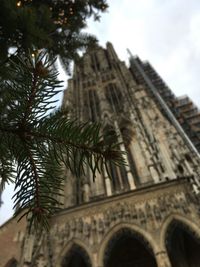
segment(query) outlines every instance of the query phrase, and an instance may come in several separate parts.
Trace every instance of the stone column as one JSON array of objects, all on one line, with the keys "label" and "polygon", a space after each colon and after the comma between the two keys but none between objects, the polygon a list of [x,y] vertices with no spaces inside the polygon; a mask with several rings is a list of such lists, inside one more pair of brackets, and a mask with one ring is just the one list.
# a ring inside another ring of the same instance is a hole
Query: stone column
[{"label": "stone column", "polygon": [[32,260],[32,256],[34,243],[35,236],[32,234],[27,234],[26,239],[25,237],[24,248],[22,249],[22,253],[21,264],[20,262],[19,267],[26,267],[30,266]]},{"label": "stone column", "polygon": [[160,251],[155,254],[155,255],[157,263],[157,266],[160,267],[172,267],[170,261],[170,260],[166,251]]},{"label": "stone column", "polygon": [[110,179],[105,168],[104,167],[104,171],[105,183],[105,187],[107,196],[111,196],[112,194],[111,180]]},{"label": "stone column", "polygon": [[155,183],[159,183],[160,179],[158,178],[160,178],[158,172],[155,167],[156,166],[151,165],[150,167],[149,165],[149,169],[152,177]]},{"label": "stone column", "polygon": [[176,175],[173,170],[172,166],[173,164],[170,158],[169,151],[167,148],[167,141],[163,139],[160,138],[159,141],[159,145],[161,156],[162,161],[166,169],[166,177],[167,175],[169,179],[175,179],[176,177]]},{"label": "stone column", "polygon": [[84,173],[85,173],[82,177],[82,182],[83,186],[82,184],[83,196],[83,202],[89,202],[91,193],[90,190],[90,184],[88,166],[84,166]]},{"label": "stone column", "polygon": [[134,128],[135,132],[135,137],[132,139],[130,147],[131,152],[133,156],[138,174],[140,178],[140,182],[141,184],[146,183],[148,183],[152,181],[152,178],[150,172],[148,168],[149,162],[147,162],[147,157],[146,159],[145,151],[147,147],[145,144],[145,139],[142,126],[137,120],[137,114],[134,114],[133,110],[131,113],[131,120],[133,123]]},{"label": "stone column", "polygon": [[86,181],[83,186],[83,201],[85,202],[89,202],[90,198],[90,187],[88,183]]}]

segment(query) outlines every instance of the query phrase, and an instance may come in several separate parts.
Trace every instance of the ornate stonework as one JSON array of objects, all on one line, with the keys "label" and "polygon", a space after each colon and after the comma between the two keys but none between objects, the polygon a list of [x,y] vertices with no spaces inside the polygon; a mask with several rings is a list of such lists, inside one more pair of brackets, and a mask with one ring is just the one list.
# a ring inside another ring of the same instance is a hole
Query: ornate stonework
[{"label": "ornate stonework", "polygon": [[[87,174],[78,181],[66,170],[65,174],[67,178],[64,186],[63,210],[52,217],[50,232],[41,234],[39,236],[27,234],[26,230],[15,239],[21,240],[21,254],[16,254],[18,266],[47,267],[122,267],[126,266],[151,267],[192,267],[200,265],[200,258],[197,251],[200,247],[200,210],[199,206],[200,200],[199,194],[200,160],[199,156],[186,141],[183,135],[168,117],[159,101],[149,95],[145,87],[137,84],[133,76],[124,63],[119,60],[111,44],[109,42],[106,49],[99,47],[87,52],[83,57],[82,62],[74,67],[73,78],[69,80],[68,88],[65,92],[63,100],[63,109],[67,110],[69,117],[78,118],[82,121],[102,121],[102,134],[111,130],[121,144],[120,149],[126,153],[127,166],[121,167],[109,166],[112,175],[112,179],[108,177],[106,170],[93,181],[90,169],[86,170]],[[179,240],[184,239],[184,248],[189,250],[187,258],[181,251]],[[188,246],[192,248],[191,252]]]},{"label": "ornate stonework", "polygon": [[[171,266],[167,253],[166,242],[168,228],[173,221],[185,227],[196,239],[200,239],[200,232],[198,223],[200,218],[200,213],[197,208],[195,200],[192,200],[191,187],[186,180],[177,181],[169,182],[164,184],[135,191],[125,194],[101,200],[95,203],[84,204],[80,206],[65,210],[61,213],[56,215],[52,218],[51,230],[48,237],[43,242],[42,252],[37,255],[32,254],[37,258],[36,262],[39,262],[34,266],[62,266],[63,259],[67,262],[66,258],[71,248],[75,245],[82,247],[86,252],[93,266],[99,267],[103,266],[104,258],[109,256],[107,252],[109,243],[115,235],[127,229],[132,232],[134,236],[138,238],[148,247],[152,250],[159,267],[166,267]],[[49,247],[51,254],[45,254],[44,252]],[[46,256],[46,265],[41,263],[45,261]]]}]

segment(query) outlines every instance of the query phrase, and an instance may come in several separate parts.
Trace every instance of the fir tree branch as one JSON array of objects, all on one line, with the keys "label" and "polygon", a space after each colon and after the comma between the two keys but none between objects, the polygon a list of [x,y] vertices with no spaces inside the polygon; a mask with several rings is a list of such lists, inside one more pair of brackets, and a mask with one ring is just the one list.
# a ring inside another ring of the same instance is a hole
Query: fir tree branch
[{"label": "fir tree branch", "polygon": [[36,205],[34,209],[35,213],[36,212],[40,211],[41,207],[40,206],[40,201],[39,197],[40,199],[39,192],[39,176],[38,174],[36,165],[33,157],[31,151],[26,143],[26,140],[22,139],[21,141],[22,141],[25,148],[28,154],[29,159],[32,169],[33,174],[33,178],[35,181],[35,193]]},{"label": "fir tree branch", "polygon": [[[14,172],[16,173],[15,184],[16,192],[14,196],[15,200],[15,207],[19,207],[16,214],[24,210],[22,216],[29,216],[32,224],[48,227],[48,220],[49,216],[59,209],[60,204],[58,200],[61,190],[61,185],[63,181],[63,176],[61,166],[62,162],[76,176],[80,178],[84,172],[85,166],[89,166],[94,178],[96,171],[102,172],[103,166],[107,167],[110,162],[119,165],[124,164],[123,153],[118,149],[119,144],[114,143],[115,139],[108,137],[105,141],[100,134],[100,124],[80,123],[68,120],[63,112],[59,111],[46,115],[52,108],[47,105],[55,102],[50,100],[59,92],[57,88],[60,84],[57,80],[57,73],[50,67],[54,64],[54,60],[43,54],[38,54],[34,60],[30,56],[19,58],[18,63],[10,61],[10,71],[12,74],[12,80],[4,82],[0,80],[2,97],[4,101],[0,101],[0,151],[4,151],[2,156],[0,152],[0,163],[1,169],[0,173],[4,176],[3,182],[9,181],[9,177]],[[16,164],[16,169],[12,166]]]},{"label": "fir tree branch", "polygon": [[26,125],[27,121],[27,120],[32,110],[31,109],[34,102],[34,101],[36,94],[37,88],[38,74],[37,69],[34,69],[33,72],[33,80],[31,88],[31,93],[26,105],[26,107],[24,117],[22,120],[22,124],[21,122],[23,129],[25,125]]}]

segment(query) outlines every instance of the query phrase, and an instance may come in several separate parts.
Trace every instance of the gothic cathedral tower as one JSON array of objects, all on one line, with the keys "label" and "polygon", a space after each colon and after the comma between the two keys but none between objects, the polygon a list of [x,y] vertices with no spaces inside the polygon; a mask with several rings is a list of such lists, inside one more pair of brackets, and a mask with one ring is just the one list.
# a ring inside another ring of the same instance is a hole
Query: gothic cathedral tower
[{"label": "gothic cathedral tower", "polygon": [[63,210],[52,217],[50,233],[41,237],[25,236],[20,266],[49,267],[169,267],[195,267],[200,266],[200,199],[199,195],[200,181],[200,158],[198,153],[171,112],[164,100],[151,84],[138,84],[135,77],[134,68],[128,69],[124,62],[120,61],[111,43],[107,43],[106,49],[98,46],[90,50],[84,54],[80,63],[74,66],[73,78],[69,80],[68,87],[64,94],[63,103],[63,109],[67,110],[68,116],[83,121],[101,122],[103,134],[111,131],[121,144],[120,149],[126,152],[127,165],[123,167],[109,166],[112,178],[108,177],[106,171],[93,181],[90,169],[86,170],[87,175],[78,180],[66,171],[66,182],[64,188]]}]

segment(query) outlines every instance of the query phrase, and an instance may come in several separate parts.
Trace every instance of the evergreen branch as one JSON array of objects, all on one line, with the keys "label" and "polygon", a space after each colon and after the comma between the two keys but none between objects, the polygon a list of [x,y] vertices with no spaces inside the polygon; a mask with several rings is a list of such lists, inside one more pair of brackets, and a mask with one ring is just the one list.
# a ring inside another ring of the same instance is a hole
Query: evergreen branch
[{"label": "evergreen branch", "polygon": [[[17,48],[17,55],[26,53],[29,49],[33,50],[44,49],[54,56],[60,55],[66,63],[77,57],[78,50],[88,46],[91,42],[91,40],[81,38],[81,32],[86,26],[86,20],[92,17],[96,20],[99,20],[100,14],[106,11],[108,7],[106,0],[93,0],[87,1],[79,0],[73,1],[35,0],[29,1],[23,0],[19,1],[21,6],[16,6],[16,1],[10,0],[0,0],[0,37],[2,41],[0,45],[0,62],[4,62],[7,61],[9,47]],[[80,33],[80,39],[78,36]]]},{"label": "evergreen branch", "polygon": [[[3,183],[9,180],[12,174],[15,172],[15,186],[16,192],[14,197],[17,210],[16,214],[24,210],[22,216],[29,216],[31,225],[48,227],[48,218],[60,208],[59,198],[62,188],[63,177],[62,162],[75,175],[79,177],[84,174],[85,166],[89,166],[95,179],[96,171],[102,172],[103,167],[111,163],[118,165],[124,164],[123,154],[119,149],[119,145],[108,134],[105,138],[100,135],[100,124],[81,123],[68,120],[62,111],[58,111],[47,115],[51,108],[48,103],[55,103],[52,99],[58,92],[59,81],[57,81],[57,74],[52,67],[54,60],[42,53],[37,55],[34,59],[29,56],[20,58],[16,61],[10,61],[10,70],[12,74],[12,79],[5,81],[0,80],[1,85],[0,88],[1,96],[4,101],[0,101],[0,151],[5,151],[2,156],[0,152],[0,173],[3,177]],[[13,167],[16,163],[17,167]]]},{"label": "evergreen branch", "polygon": [[34,158],[33,157],[31,151],[26,143],[26,142],[27,141],[22,139],[22,142],[24,142],[24,146],[27,151],[29,159],[31,166],[32,171],[33,173],[33,177],[35,181],[35,193],[36,205],[34,209],[35,209],[35,212],[39,212],[41,208],[40,205],[39,187],[39,176],[37,170],[37,169]]},{"label": "evergreen branch", "polygon": [[33,80],[31,88],[31,93],[29,98],[27,102],[27,105],[25,110],[24,117],[22,120],[22,124],[23,126],[25,125],[30,114],[32,110],[32,106],[34,102],[36,96],[37,86],[38,76],[37,69],[34,69],[33,74]]}]

